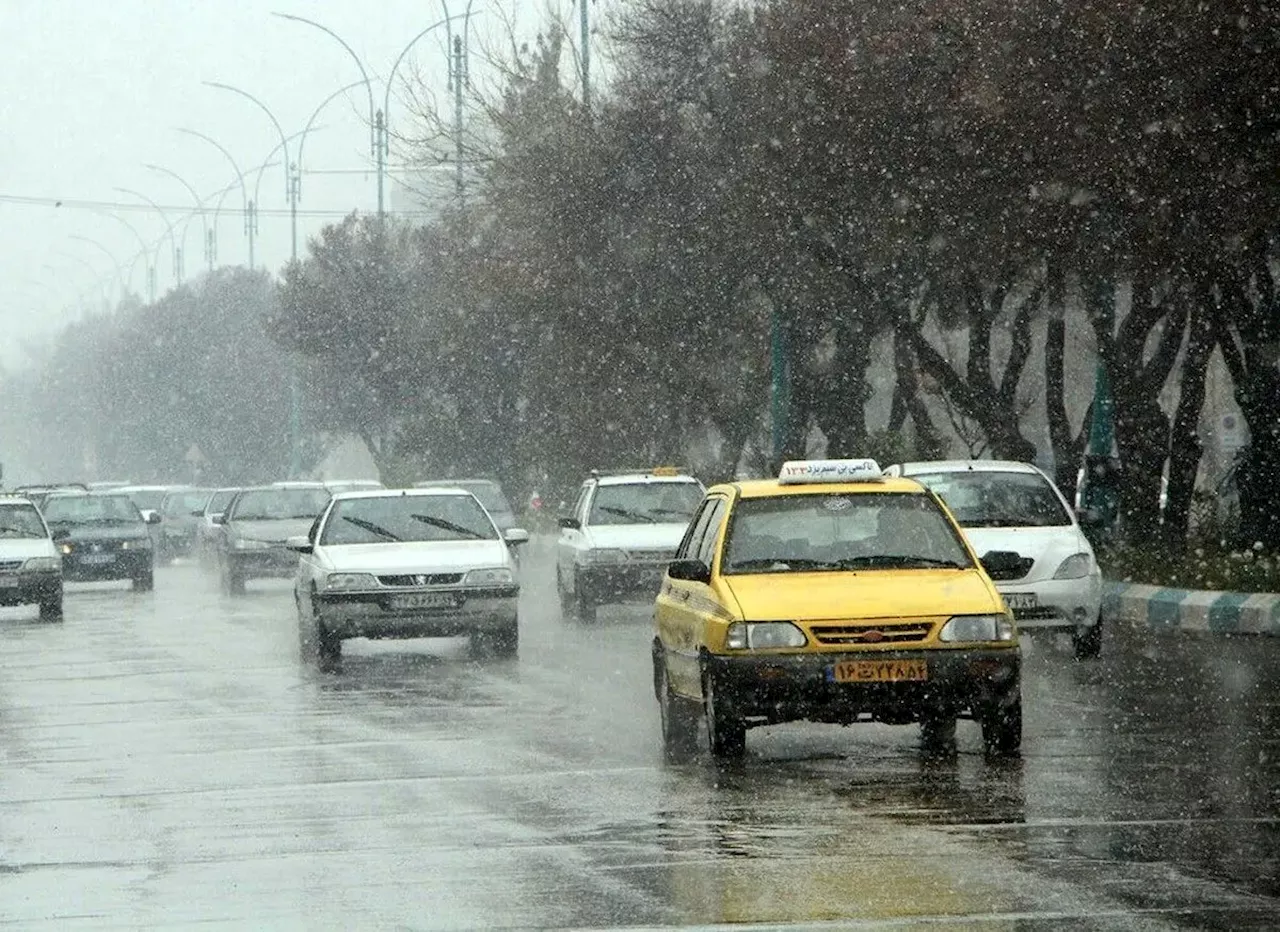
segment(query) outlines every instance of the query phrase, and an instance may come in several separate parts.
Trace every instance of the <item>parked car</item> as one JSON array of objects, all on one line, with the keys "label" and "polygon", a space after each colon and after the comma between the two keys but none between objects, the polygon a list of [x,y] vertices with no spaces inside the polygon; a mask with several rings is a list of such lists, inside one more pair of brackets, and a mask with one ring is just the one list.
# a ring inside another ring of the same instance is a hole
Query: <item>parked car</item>
[{"label": "parked car", "polygon": [[62,563],[48,527],[37,507],[24,496],[0,494],[0,605],[7,606],[30,604],[39,605],[40,619],[49,621],[60,620],[63,610]]},{"label": "parked car", "polygon": [[294,575],[298,564],[297,554],[286,547],[288,538],[305,534],[330,500],[330,492],[320,483],[291,483],[279,485],[241,489],[232,499],[223,515],[215,521],[222,529],[218,553],[220,578],[224,589],[231,595],[243,594],[247,580],[262,578],[288,578]]},{"label": "parked car", "polygon": [[288,545],[301,555],[295,580],[300,643],[304,654],[330,663],[340,656],[342,639],[355,637],[386,638],[469,636],[476,651],[509,657],[518,653],[518,582],[510,546],[528,541],[528,533],[518,528],[501,532],[473,494],[453,488],[342,493],[336,496],[308,534],[291,540]]},{"label": "parked car", "polygon": [[[136,591],[151,591],[154,586],[154,550],[148,522],[128,496],[118,492],[91,492],[87,493],[61,493],[50,496],[46,502],[44,516],[61,556],[63,578],[69,581],[130,580]],[[151,524],[159,523],[159,515],[152,515]]]}]

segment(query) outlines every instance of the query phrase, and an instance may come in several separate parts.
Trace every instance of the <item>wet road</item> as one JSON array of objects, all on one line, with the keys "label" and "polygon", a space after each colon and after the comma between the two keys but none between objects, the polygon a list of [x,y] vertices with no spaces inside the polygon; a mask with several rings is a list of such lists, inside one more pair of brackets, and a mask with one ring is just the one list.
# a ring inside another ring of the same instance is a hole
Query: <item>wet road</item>
[{"label": "wet road", "polygon": [[989,763],[979,753],[976,725],[960,724],[960,756],[947,762],[922,759],[916,728],[792,726],[750,732],[744,765],[663,767],[651,683],[646,608],[604,611],[591,629],[559,618],[541,551],[527,561],[519,661],[475,663],[464,642],[347,642],[342,669],[325,675],[300,665],[289,585],[259,582],[241,599],[220,595],[212,578],[189,564],[161,569],[154,595],[107,586],[72,590],[63,624],[41,624],[26,610],[0,611],[0,926],[67,929],[160,927],[481,929],[543,927],[650,927],[758,922],[769,926],[961,929],[1271,929],[1280,921],[1280,639],[1158,639],[1110,631],[1102,662],[1076,665],[1062,648],[1035,642],[1026,656],[1026,747],[1020,764]]}]

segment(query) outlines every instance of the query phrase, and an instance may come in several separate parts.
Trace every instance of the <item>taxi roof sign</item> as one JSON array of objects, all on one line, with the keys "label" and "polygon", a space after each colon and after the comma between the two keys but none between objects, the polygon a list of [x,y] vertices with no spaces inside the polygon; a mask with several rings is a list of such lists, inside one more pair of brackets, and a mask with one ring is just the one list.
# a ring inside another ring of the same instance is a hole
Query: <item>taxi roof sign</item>
[{"label": "taxi roof sign", "polygon": [[779,483],[785,485],[883,481],[882,471],[876,461],[871,459],[847,459],[845,460],[820,460],[790,461],[783,464],[778,477]]}]

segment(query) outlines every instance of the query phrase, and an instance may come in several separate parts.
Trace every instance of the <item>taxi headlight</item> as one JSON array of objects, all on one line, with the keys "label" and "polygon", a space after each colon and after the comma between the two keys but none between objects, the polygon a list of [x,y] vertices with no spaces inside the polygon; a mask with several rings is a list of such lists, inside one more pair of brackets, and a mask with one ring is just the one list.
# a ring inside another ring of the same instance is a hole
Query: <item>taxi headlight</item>
[{"label": "taxi headlight", "polygon": [[514,578],[510,569],[503,567],[472,570],[466,573],[462,584],[485,586],[508,585],[514,582]]},{"label": "taxi headlight", "polygon": [[943,626],[938,636],[941,642],[979,642],[1012,641],[1014,636],[1014,626],[1007,615],[970,615],[953,617]]},{"label": "taxi headlight", "polygon": [[365,573],[332,573],[325,576],[325,590],[349,590],[371,588],[375,588],[377,584],[373,575]]},{"label": "taxi headlight", "polygon": [[141,539],[126,540],[121,543],[121,550],[135,550],[150,549],[152,545],[150,538],[139,538]]},{"label": "taxi headlight", "polygon": [[1066,580],[1083,578],[1091,574],[1093,566],[1093,561],[1090,554],[1086,552],[1079,552],[1063,560],[1054,575],[1054,580]]},{"label": "taxi headlight", "polygon": [[237,538],[232,543],[233,549],[240,550],[252,550],[267,549],[270,545],[268,542],[255,539]]},{"label": "taxi headlight", "polygon": [[22,567],[23,572],[55,572],[61,570],[61,561],[55,557],[37,557],[26,560]]},{"label": "taxi headlight", "polygon": [[807,644],[807,637],[797,626],[789,622],[761,622],[755,623],[735,622],[728,628],[726,644],[730,649],[738,649],[800,648]]},{"label": "taxi headlight", "polygon": [[620,549],[603,549],[591,549],[584,551],[584,558],[587,563],[608,564],[625,562],[626,558],[626,554]]}]

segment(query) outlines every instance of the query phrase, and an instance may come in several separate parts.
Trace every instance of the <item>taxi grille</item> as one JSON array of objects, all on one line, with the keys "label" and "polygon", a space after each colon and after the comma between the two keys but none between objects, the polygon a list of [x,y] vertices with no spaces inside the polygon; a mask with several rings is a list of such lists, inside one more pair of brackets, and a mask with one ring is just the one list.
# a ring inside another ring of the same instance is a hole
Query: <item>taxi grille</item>
[{"label": "taxi grille", "polygon": [[923,621],[918,622],[860,625],[836,624],[816,624],[809,627],[814,638],[821,644],[834,645],[861,645],[866,644],[919,642],[927,639],[933,628],[933,623]]},{"label": "taxi grille", "polygon": [[432,586],[442,586],[457,585],[463,578],[461,573],[437,573],[435,574],[415,574],[385,575],[377,577],[381,585],[391,587]]}]

